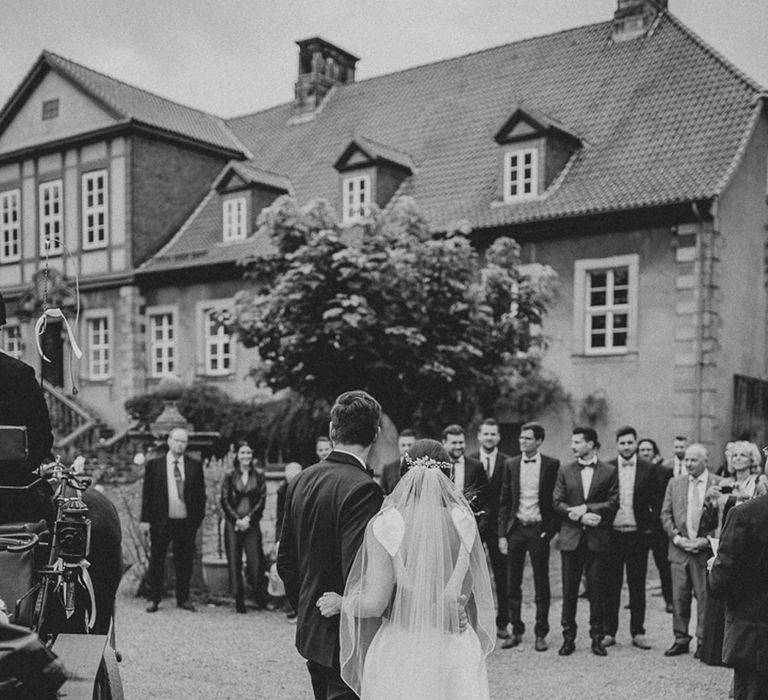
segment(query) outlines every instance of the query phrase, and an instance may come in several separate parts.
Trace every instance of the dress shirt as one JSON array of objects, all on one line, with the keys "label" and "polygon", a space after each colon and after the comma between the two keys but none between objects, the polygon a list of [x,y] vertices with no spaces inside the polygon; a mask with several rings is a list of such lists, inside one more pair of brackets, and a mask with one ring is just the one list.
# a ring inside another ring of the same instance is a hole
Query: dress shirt
[{"label": "dress shirt", "polygon": [[520,468],[520,491],[519,504],[516,516],[522,523],[540,522],[542,518],[539,505],[539,489],[541,466],[541,455],[537,452],[534,457],[529,458],[522,454]]},{"label": "dress shirt", "polygon": [[333,451],[349,455],[355,458],[362,467],[367,473],[368,470],[367,466],[361,458],[350,451],[334,447]]},{"label": "dress shirt", "polygon": [[494,472],[495,463],[498,452],[498,448],[494,448],[493,451],[486,453],[481,449],[479,454],[483,467],[486,472],[489,482],[491,479]]},{"label": "dress shirt", "polygon": [[620,504],[613,523],[613,528],[616,530],[626,532],[636,531],[637,525],[633,505],[636,474],[637,456],[633,455],[628,461],[619,455],[618,462],[619,494]]},{"label": "dress shirt", "polygon": [[465,467],[464,458],[462,455],[458,460],[454,462],[453,466],[454,470],[454,482],[457,488],[462,493],[464,489],[465,475]]},{"label": "dress shirt", "polygon": [[[702,512],[706,490],[707,476],[707,472],[705,471],[696,478],[689,476],[688,481],[687,504],[686,523],[687,537],[694,538],[698,536],[698,530]],[[693,492],[696,488],[696,493]]]},{"label": "dress shirt", "polygon": [[186,505],[181,499],[177,489],[177,484],[174,471],[174,463],[178,460],[178,467],[181,473],[183,479],[185,474],[184,467],[184,459],[183,455],[177,458],[168,450],[166,457],[166,468],[168,499],[168,517],[171,519],[183,519],[187,517],[187,512]]},{"label": "dress shirt", "polygon": [[594,468],[597,463],[597,457],[586,460],[579,459],[578,462],[581,468],[581,477],[585,501],[587,499],[591,485],[594,473]]},{"label": "dress shirt", "polygon": [[673,477],[678,477],[678,476],[687,474],[687,471],[685,467],[682,459],[675,457],[674,461],[673,470]]}]

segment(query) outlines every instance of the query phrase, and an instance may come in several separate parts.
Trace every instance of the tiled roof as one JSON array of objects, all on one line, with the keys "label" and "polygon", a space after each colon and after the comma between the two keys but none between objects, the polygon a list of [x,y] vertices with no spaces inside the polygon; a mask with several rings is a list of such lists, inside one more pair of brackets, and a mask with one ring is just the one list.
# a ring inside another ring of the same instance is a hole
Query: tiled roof
[{"label": "tiled roof", "polygon": [[[539,37],[334,88],[313,120],[291,124],[291,103],[227,122],[255,156],[254,164],[289,177],[299,203],[320,195],[338,206],[339,176],[332,166],[358,134],[412,158],[417,167],[406,186],[436,229],[463,220],[478,228],[654,206],[708,198],[719,193],[760,107],[754,101],[761,88],[745,77],[672,16],[664,12],[652,32],[644,38],[613,43],[610,21]],[[539,111],[583,139],[583,147],[576,152],[565,173],[541,198],[510,205],[500,201],[500,147],[493,139],[499,127],[520,104]]]},{"label": "tiled roof", "polygon": [[52,68],[65,74],[119,115],[122,119],[130,120],[189,138],[196,141],[238,152],[247,152],[225,122],[220,118],[197,109],[182,105],[108,76],[45,50],[41,59]]}]

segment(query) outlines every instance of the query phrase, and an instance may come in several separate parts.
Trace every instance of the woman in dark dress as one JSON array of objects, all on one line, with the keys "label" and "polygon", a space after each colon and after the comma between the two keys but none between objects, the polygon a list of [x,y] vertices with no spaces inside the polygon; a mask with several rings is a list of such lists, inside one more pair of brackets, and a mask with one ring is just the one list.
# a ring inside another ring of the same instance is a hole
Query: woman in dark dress
[{"label": "woman in dark dress", "polygon": [[230,586],[234,594],[237,613],[245,613],[243,570],[242,561],[244,550],[255,588],[255,600],[257,609],[264,609],[266,601],[265,593],[266,581],[265,577],[266,565],[263,551],[260,524],[266,501],[266,480],[264,472],[256,466],[251,447],[245,442],[240,442],[233,463],[233,470],[226,474],[222,482],[221,497],[221,504],[225,519],[225,543],[230,575]]},{"label": "woman in dark dress", "polygon": [[[728,476],[709,489],[703,517],[711,523],[710,527],[714,532],[714,539],[718,540],[726,516],[730,509],[745,501],[768,492],[768,481],[760,468],[760,452],[755,444],[745,441],[736,441],[726,444],[725,454]],[[722,649],[724,630],[724,601],[710,595],[707,600],[700,660],[709,665],[722,665]]]}]

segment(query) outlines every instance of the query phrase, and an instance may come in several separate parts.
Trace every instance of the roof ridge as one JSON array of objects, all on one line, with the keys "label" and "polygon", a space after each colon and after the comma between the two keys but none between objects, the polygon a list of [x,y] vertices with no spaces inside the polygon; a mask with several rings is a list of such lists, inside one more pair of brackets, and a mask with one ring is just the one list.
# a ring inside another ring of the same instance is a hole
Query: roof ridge
[{"label": "roof ridge", "polygon": [[[98,70],[79,62],[55,53],[44,48],[43,54],[46,58],[51,57],[59,61],[63,61],[100,76],[113,82],[153,97],[176,106],[193,111],[217,121],[224,122],[224,120],[219,116],[201,109],[163,96],[157,93],[138,86]],[[65,70],[69,67],[64,66]]]},{"label": "roof ridge", "polygon": [[660,9],[660,15],[666,16],[676,28],[690,39],[701,49],[707,53],[751,89],[760,92],[764,92],[765,88],[758,83],[722,54],[668,9]]}]

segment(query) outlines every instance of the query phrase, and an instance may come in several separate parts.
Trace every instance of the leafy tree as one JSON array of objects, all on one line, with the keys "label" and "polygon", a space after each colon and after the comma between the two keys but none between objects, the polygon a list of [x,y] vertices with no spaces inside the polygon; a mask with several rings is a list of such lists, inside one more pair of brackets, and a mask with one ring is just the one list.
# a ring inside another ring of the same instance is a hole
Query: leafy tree
[{"label": "leafy tree", "polygon": [[268,234],[275,248],[271,255],[247,256],[245,277],[254,283],[237,295],[233,327],[246,347],[257,347],[262,361],[254,370],[257,379],[277,391],[289,388],[310,402],[328,403],[342,391],[362,387],[374,395],[397,426],[413,425],[431,433],[453,421],[465,424],[479,412],[491,413],[501,405],[512,405],[526,378],[538,376],[545,342],[539,328],[554,291],[556,273],[544,265],[520,267],[520,248],[511,238],[497,238],[481,257],[469,241],[467,228],[436,235],[410,198],[402,198],[386,213],[375,211],[362,225],[343,231],[327,201],[313,200],[301,209],[291,197],[282,197],[260,215],[260,232]]}]

